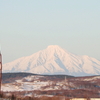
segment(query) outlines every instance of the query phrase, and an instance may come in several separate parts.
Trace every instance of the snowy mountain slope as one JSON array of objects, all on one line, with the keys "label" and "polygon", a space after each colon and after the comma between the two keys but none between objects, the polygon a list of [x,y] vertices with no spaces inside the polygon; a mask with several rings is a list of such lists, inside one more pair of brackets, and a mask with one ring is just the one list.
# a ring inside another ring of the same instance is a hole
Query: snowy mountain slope
[{"label": "snowy mountain slope", "polygon": [[100,75],[100,61],[95,59],[95,58],[90,57],[86,56],[87,55],[81,56],[75,55],[69,52],[68,52],[60,47],[56,45],[50,45],[52,46],[48,46],[45,50],[42,50],[32,55],[27,57],[23,57],[18,59],[14,61],[3,65],[3,72],[29,72],[39,74],[64,74],[78,76],[95,75]]}]

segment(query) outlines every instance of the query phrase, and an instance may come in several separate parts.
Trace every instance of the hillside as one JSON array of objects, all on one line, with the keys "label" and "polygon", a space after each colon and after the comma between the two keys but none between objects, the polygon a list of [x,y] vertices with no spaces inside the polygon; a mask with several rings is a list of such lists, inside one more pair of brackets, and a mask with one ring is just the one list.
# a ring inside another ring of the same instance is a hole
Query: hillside
[{"label": "hillside", "polygon": [[38,52],[29,56],[20,58],[16,60],[9,63],[3,65],[3,72],[25,72],[37,74],[54,75],[61,74],[59,75],[64,75],[81,76],[87,76],[96,75],[100,75],[100,61],[94,58],[87,56],[88,55],[80,56],[76,55],[67,51],[56,45],[53,45],[49,46],[45,49]]},{"label": "hillside", "polygon": [[64,79],[65,77],[66,76],[66,78],[69,78],[74,76],[65,75],[42,75],[30,73],[20,72],[22,73],[3,73],[2,76],[2,83],[11,83],[16,81],[14,80],[18,80],[21,79],[25,77],[32,76],[44,76],[45,77],[44,80],[45,80],[48,79],[46,80],[51,79],[51,80],[58,79]]},{"label": "hillside", "polygon": [[[99,95],[100,87],[100,76],[94,76],[80,77],[76,77],[61,75],[28,75],[28,77],[26,73],[26,75],[22,73],[21,72],[19,76],[18,73],[13,76],[14,73],[12,73],[12,75],[9,74],[10,77],[5,79],[3,84],[2,85],[2,91],[6,93],[10,92],[20,96],[25,95],[23,96],[28,95],[33,96],[45,95],[49,96],[47,95],[57,96],[55,95],[59,96],[60,95],[68,97],[90,97],[95,98],[93,97],[97,98],[96,97],[100,98],[100,93]],[[27,77],[25,77],[21,78],[22,76],[22,75]],[[13,81],[10,80],[14,79],[13,80]],[[27,94],[26,93],[27,90]],[[21,77],[20,76],[21,74]]]}]

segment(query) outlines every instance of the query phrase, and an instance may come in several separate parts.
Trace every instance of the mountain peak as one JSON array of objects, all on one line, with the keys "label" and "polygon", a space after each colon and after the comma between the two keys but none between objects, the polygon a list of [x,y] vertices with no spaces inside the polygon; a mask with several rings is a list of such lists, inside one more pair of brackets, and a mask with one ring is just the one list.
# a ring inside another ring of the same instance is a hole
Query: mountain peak
[{"label": "mountain peak", "polygon": [[53,48],[51,49],[56,48],[60,48],[60,46],[56,45],[50,45],[46,48]]},{"label": "mountain peak", "polygon": [[[50,53],[48,54],[56,54],[54,53],[58,54],[61,54],[65,52],[65,50],[60,47],[61,46],[55,45],[49,45],[46,50],[48,52]],[[66,52],[66,53],[67,53],[68,52]]]}]

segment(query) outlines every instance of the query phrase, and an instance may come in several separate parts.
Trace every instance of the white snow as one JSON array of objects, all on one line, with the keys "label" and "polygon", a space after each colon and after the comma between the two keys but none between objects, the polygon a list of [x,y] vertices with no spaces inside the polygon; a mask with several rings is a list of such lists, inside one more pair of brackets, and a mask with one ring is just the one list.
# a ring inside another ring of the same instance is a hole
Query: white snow
[{"label": "white snow", "polygon": [[45,50],[42,50],[36,53],[31,55],[32,56],[23,57],[9,63],[3,65],[3,72],[29,72],[39,74],[62,74],[78,76],[96,75],[100,75],[100,61],[94,58],[87,56],[88,55],[80,56],[76,55],[69,52],[56,45],[50,45],[52,46],[48,46]]},{"label": "white snow", "polygon": [[[36,80],[40,79],[38,78],[43,76],[28,76],[19,80],[14,81],[16,82],[10,83],[2,84],[1,89],[2,87],[2,91],[27,91],[34,90],[38,90],[45,86],[49,85],[48,81],[44,82],[44,81],[41,82]],[[32,82],[31,79],[32,81],[34,77],[36,81]],[[25,79],[26,79],[26,81],[22,81]]]}]

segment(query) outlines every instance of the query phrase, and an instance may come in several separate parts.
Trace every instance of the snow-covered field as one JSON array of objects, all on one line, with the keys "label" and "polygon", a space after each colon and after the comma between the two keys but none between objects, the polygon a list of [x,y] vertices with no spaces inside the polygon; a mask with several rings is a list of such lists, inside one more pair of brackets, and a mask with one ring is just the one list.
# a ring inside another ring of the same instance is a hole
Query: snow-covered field
[{"label": "snow-covered field", "polygon": [[[63,76],[46,76],[34,75],[30,75],[32,76],[28,76],[21,79],[16,80],[11,83],[6,83],[2,84],[2,91],[4,91],[6,93],[10,93],[14,92],[15,93],[16,91],[16,95],[18,93],[23,93],[25,94],[20,94],[20,96],[31,96],[31,98],[34,94],[34,97],[48,96],[58,96],[60,95],[65,96],[65,93],[68,98],[70,94],[71,95],[77,97],[79,97],[79,93],[80,95],[80,97],[85,97],[83,96],[89,94],[89,97],[99,97],[100,89],[100,76],[96,76],[82,77],[70,77],[66,78],[66,76],[62,77]],[[70,99],[73,100],[85,100],[82,98],[77,98],[75,99]],[[90,99],[93,100],[99,100],[98,98],[96,99]]]},{"label": "snow-covered field", "polygon": [[[10,83],[6,83],[2,84],[2,91],[26,91],[41,90],[58,90],[62,88],[63,89],[70,89],[66,86],[68,85],[67,81],[65,84],[65,81],[62,81],[56,82],[56,80],[52,81],[52,78],[50,81],[46,76],[42,76],[36,75],[37,76],[32,75],[30,76],[28,76],[21,79],[15,80],[15,82]],[[74,86],[73,83],[70,83],[71,86]],[[45,80],[46,79],[48,80]]]},{"label": "snow-covered field", "polygon": [[[59,89],[69,90],[69,88],[74,89],[85,88],[84,84],[82,83],[87,82],[87,85],[91,83],[91,84],[97,81],[98,82],[99,82],[100,78],[100,76],[87,77],[81,78],[81,77],[79,78],[75,77],[77,78],[73,78],[73,76],[71,80],[66,79],[66,78],[61,81],[60,82],[61,78],[60,80],[56,82],[56,80],[49,80],[52,78],[48,79],[50,77],[35,75],[30,75],[32,76],[28,76],[18,80],[14,80],[16,81],[11,83],[6,83],[2,84],[2,91],[26,91],[41,90],[61,90]],[[79,83],[77,82],[81,82],[79,87],[78,87],[77,83],[78,85]],[[100,87],[98,83],[97,83],[97,87]],[[51,77],[53,78],[52,75]],[[82,87],[80,87],[81,86],[82,84]],[[45,79],[47,80],[44,80]],[[95,85],[96,87],[96,84]]]},{"label": "snow-covered field", "polygon": [[[41,89],[42,87],[47,86],[49,84],[48,81],[47,82],[41,82],[38,80],[38,78],[43,76],[37,76],[37,77],[31,76],[30,77],[29,76],[22,79],[21,80],[16,80],[16,82],[13,82],[13,83],[2,84],[2,91],[31,91],[31,90],[38,90]],[[33,79],[35,79],[35,81],[32,81]],[[22,80],[26,80],[26,82]],[[32,82],[31,81],[32,81]]]}]

